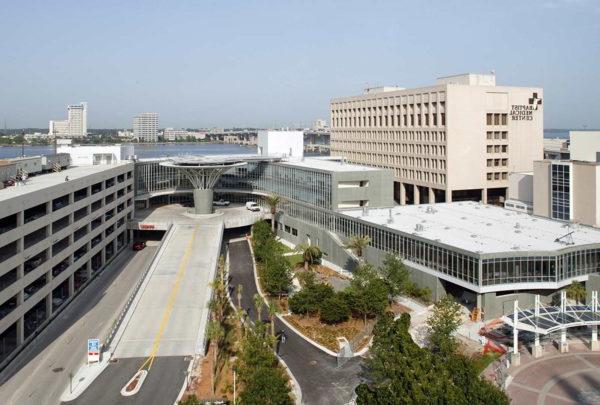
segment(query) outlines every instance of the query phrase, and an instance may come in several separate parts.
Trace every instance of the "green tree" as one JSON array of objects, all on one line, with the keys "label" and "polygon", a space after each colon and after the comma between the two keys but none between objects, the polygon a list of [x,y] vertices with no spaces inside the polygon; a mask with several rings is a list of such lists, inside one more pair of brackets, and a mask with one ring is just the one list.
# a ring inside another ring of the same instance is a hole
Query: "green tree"
[{"label": "green tree", "polygon": [[319,313],[322,302],[323,302],[334,295],[334,291],[332,287],[323,283],[312,283],[307,285],[300,291],[292,295],[288,301],[290,309],[294,314],[304,314],[313,315]]},{"label": "green tree", "polygon": [[360,260],[363,258],[364,249],[370,244],[371,240],[370,236],[366,235],[361,236],[356,235],[350,237],[347,241],[345,245],[346,248],[352,250]]},{"label": "green tree", "polygon": [[261,296],[257,293],[253,295],[253,299],[255,307],[257,314],[257,322],[261,322],[262,318],[261,316],[263,304],[263,300]]},{"label": "green tree", "polygon": [[323,254],[320,248],[316,245],[304,243],[297,246],[297,250],[301,251],[303,259],[304,265],[304,269],[307,270],[309,269],[309,265],[311,265],[315,263],[322,258]]},{"label": "green tree", "polygon": [[262,220],[255,223],[252,227],[252,238],[253,246],[256,250],[256,247],[267,242],[268,240],[273,238],[273,233],[271,232],[269,224],[266,221]]},{"label": "green tree", "polygon": [[332,324],[343,322],[349,319],[350,311],[347,301],[342,293],[337,293],[323,301],[320,305],[320,320],[325,323]]},{"label": "green tree", "polygon": [[371,265],[367,264],[362,264],[355,269],[353,275],[354,276],[349,286],[346,290],[347,298],[351,311],[362,317],[366,325],[367,318],[380,315],[384,312],[389,303],[389,288],[387,283],[379,277]]},{"label": "green tree", "polygon": [[458,345],[458,343],[454,335],[461,323],[460,313],[461,309],[460,305],[448,295],[435,303],[432,314],[427,320],[429,328],[429,339],[430,345],[433,350],[443,355],[448,355],[455,352]]},{"label": "green tree", "polygon": [[225,331],[223,327],[219,322],[215,321],[211,321],[208,325],[206,334],[212,348],[213,352],[213,362],[211,370],[211,387],[214,396],[216,389],[217,381],[217,377],[219,370],[219,362],[220,348],[222,345],[221,341],[225,338]]},{"label": "green tree", "polygon": [[385,257],[383,265],[378,270],[379,275],[388,286],[389,292],[391,296],[396,296],[406,291],[409,283],[409,274],[401,259],[396,254],[388,253]]},{"label": "green tree", "polygon": [[357,399],[356,403],[360,405],[373,404],[482,404],[507,405],[509,401],[505,394],[496,387],[479,376],[472,361],[466,357],[452,354],[448,357],[438,356],[426,349],[419,348],[413,341],[408,331],[411,316],[404,314],[395,321],[392,313],[386,313],[380,317],[374,329],[374,338],[369,357],[365,362],[365,381],[356,388]]},{"label": "green tree", "polygon": [[275,217],[277,213],[278,207],[281,202],[281,198],[274,194],[272,194],[264,198],[266,202],[269,206],[271,215],[271,232],[275,234]]},{"label": "green tree", "polygon": [[286,294],[291,290],[292,284],[292,277],[289,262],[280,254],[278,255],[274,255],[265,262],[261,275],[262,282],[265,289],[270,295],[277,295],[280,299],[282,294]]},{"label": "green tree", "polygon": [[566,290],[568,298],[576,301],[577,305],[578,304],[585,302],[586,296],[587,295],[585,287],[581,283],[577,281],[573,281]]},{"label": "green tree", "polygon": [[272,348],[275,339],[267,333],[265,325],[258,322],[255,326],[246,331],[241,342],[238,364],[238,370],[242,389],[240,397],[240,404],[279,404],[283,405],[291,404],[290,388],[287,378],[279,366]]}]

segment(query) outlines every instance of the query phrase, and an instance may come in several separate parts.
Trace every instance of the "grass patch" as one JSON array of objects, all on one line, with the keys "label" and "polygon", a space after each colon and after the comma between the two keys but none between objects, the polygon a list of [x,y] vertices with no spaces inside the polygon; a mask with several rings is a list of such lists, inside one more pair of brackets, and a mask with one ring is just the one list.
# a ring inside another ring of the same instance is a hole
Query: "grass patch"
[{"label": "grass patch", "polygon": [[288,262],[293,270],[294,267],[295,268],[298,263],[303,263],[303,258],[302,254],[297,254],[295,255],[285,256],[285,258]]},{"label": "grass patch", "polygon": [[276,241],[276,242],[279,246],[281,250],[279,250],[283,253],[287,253],[294,252],[295,250],[291,248],[279,241]]},{"label": "grass patch", "polygon": [[479,373],[483,372],[487,366],[491,364],[495,361],[500,357],[500,354],[492,352],[490,352],[484,355],[477,355],[473,357],[474,364]]}]

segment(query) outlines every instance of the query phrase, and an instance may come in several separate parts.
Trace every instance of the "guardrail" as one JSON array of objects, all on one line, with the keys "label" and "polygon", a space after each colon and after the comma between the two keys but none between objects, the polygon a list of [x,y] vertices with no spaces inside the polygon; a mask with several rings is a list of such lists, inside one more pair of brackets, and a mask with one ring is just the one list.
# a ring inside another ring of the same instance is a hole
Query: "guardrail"
[{"label": "guardrail", "polygon": [[124,319],[141,286],[160,251],[173,225],[170,225],[162,238],[158,247],[147,264],[142,274],[136,283],[127,301],[117,317],[114,321],[108,333],[103,341],[101,351],[106,351],[109,347]]}]

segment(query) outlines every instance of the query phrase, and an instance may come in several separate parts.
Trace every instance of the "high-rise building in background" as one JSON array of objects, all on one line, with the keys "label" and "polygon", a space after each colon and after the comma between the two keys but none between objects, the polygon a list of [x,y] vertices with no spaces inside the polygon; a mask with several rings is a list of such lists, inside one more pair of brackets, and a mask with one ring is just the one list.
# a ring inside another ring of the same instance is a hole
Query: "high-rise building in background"
[{"label": "high-rise building in background", "polygon": [[140,141],[149,142],[157,142],[158,138],[158,113],[142,113],[134,117],[133,124],[133,129],[134,137]]},{"label": "high-rise building in background", "polygon": [[68,114],[69,136],[74,138],[83,137],[87,136],[87,102],[81,102],[80,104],[68,106]]},{"label": "high-rise building in background", "polygon": [[81,102],[80,104],[74,105],[69,105],[67,108],[67,120],[53,120],[49,121],[49,135],[55,135],[59,137],[74,138],[79,138],[87,136],[87,102]]},{"label": "high-rise building in background", "polygon": [[366,89],[363,95],[334,99],[331,103],[331,153],[346,156],[350,162],[393,169],[394,173],[394,197],[401,204],[411,204],[473,200],[494,203],[504,203],[508,186],[509,172],[533,171],[533,161],[543,158],[543,123],[542,88],[496,86],[495,74],[464,74],[440,78],[435,85],[410,89],[387,87]]},{"label": "high-rise building in background", "polygon": [[52,121],[49,121],[49,130],[48,134],[53,136],[62,137],[68,137],[69,135],[69,125],[68,120],[62,120],[58,121],[54,120],[50,120]]}]

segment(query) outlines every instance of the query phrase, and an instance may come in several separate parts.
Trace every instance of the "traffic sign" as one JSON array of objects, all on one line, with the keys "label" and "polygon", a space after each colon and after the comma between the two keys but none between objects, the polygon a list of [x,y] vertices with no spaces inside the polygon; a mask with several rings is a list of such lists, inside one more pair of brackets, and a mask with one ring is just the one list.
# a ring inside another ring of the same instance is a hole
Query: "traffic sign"
[{"label": "traffic sign", "polygon": [[87,344],[88,360],[88,364],[101,361],[100,360],[100,343],[99,339],[88,339]]}]

